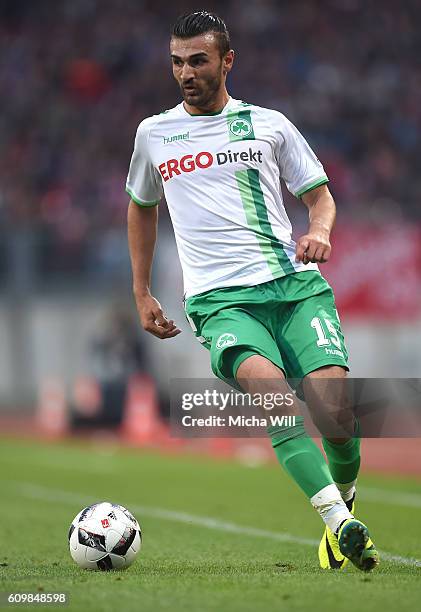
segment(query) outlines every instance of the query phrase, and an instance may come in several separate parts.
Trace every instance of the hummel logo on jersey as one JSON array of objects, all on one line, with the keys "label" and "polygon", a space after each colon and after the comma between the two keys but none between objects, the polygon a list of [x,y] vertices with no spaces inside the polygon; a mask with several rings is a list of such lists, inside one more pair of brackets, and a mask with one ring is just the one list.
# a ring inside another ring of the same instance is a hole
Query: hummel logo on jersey
[{"label": "hummel logo on jersey", "polygon": [[165,182],[169,180],[174,176],[178,176],[183,172],[187,173],[195,171],[197,168],[202,169],[208,168],[215,164],[220,166],[227,163],[246,162],[263,163],[263,155],[261,150],[253,151],[250,146],[247,151],[238,151],[234,152],[230,150],[223,152],[216,153],[215,157],[211,152],[203,151],[194,156],[190,154],[183,156],[180,160],[176,159],[171,159],[157,166],[162,177]]},{"label": "hummel logo on jersey", "polygon": [[172,136],[168,137],[168,138],[164,136],[163,139],[163,144],[167,144],[178,141],[183,140],[189,140],[189,132],[187,132],[183,134],[179,134]]}]

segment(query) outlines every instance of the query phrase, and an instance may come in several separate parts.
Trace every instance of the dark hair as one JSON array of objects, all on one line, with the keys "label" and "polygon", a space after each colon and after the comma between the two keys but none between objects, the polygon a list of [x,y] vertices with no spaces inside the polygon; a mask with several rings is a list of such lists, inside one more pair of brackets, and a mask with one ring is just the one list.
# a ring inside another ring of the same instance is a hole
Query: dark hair
[{"label": "dark hair", "polygon": [[182,15],[176,20],[171,33],[173,37],[185,39],[193,37],[205,33],[212,32],[218,35],[219,50],[222,58],[230,49],[230,37],[225,22],[218,16],[212,13],[205,11],[198,11],[193,13],[187,13]]}]

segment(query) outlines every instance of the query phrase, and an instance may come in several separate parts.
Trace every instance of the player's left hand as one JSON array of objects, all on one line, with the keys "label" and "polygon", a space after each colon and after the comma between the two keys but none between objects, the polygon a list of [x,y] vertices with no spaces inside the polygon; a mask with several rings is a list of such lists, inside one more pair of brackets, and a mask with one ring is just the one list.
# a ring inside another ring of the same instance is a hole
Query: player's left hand
[{"label": "player's left hand", "polygon": [[304,264],[313,263],[324,263],[328,261],[331,253],[331,246],[328,233],[323,232],[309,232],[298,239],[296,247],[296,255],[295,262],[303,262]]}]

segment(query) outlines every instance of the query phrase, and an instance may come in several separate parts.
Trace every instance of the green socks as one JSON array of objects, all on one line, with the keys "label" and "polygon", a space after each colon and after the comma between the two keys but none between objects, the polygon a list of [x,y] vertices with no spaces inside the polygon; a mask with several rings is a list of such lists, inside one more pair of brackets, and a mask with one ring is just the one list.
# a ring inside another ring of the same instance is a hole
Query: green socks
[{"label": "green socks", "polygon": [[323,437],[323,445],[328,461],[330,472],[335,483],[353,483],[357,477],[360,465],[360,443],[358,422],[356,422],[355,432],[356,436],[347,441],[345,444],[335,444]]},{"label": "green socks", "polygon": [[272,439],[272,445],[279,462],[287,472],[310,499],[322,489],[327,486],[333,484],[332,476],[321,452],[312,439],[309,437],[304,428],[304,418],[301,416],[295,416],[295,426],[289,427],[274,426],[267,429],[268,433]]}]

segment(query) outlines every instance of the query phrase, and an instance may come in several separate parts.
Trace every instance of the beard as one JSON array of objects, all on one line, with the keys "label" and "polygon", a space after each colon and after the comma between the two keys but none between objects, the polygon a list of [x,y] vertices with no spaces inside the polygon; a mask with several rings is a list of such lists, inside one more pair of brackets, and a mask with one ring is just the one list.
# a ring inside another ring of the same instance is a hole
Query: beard
[{"label": "beard", "polygon": [[[214,76],[200,79],[199,83],[191,83],[180,84],[180,88],[183,99],[188,104],[192,106],[205,109],[211,105],[220,89],[222,81],[222,75],[218,74]],[[193,88],[192,90],[187,89],[189,86]]]}]

